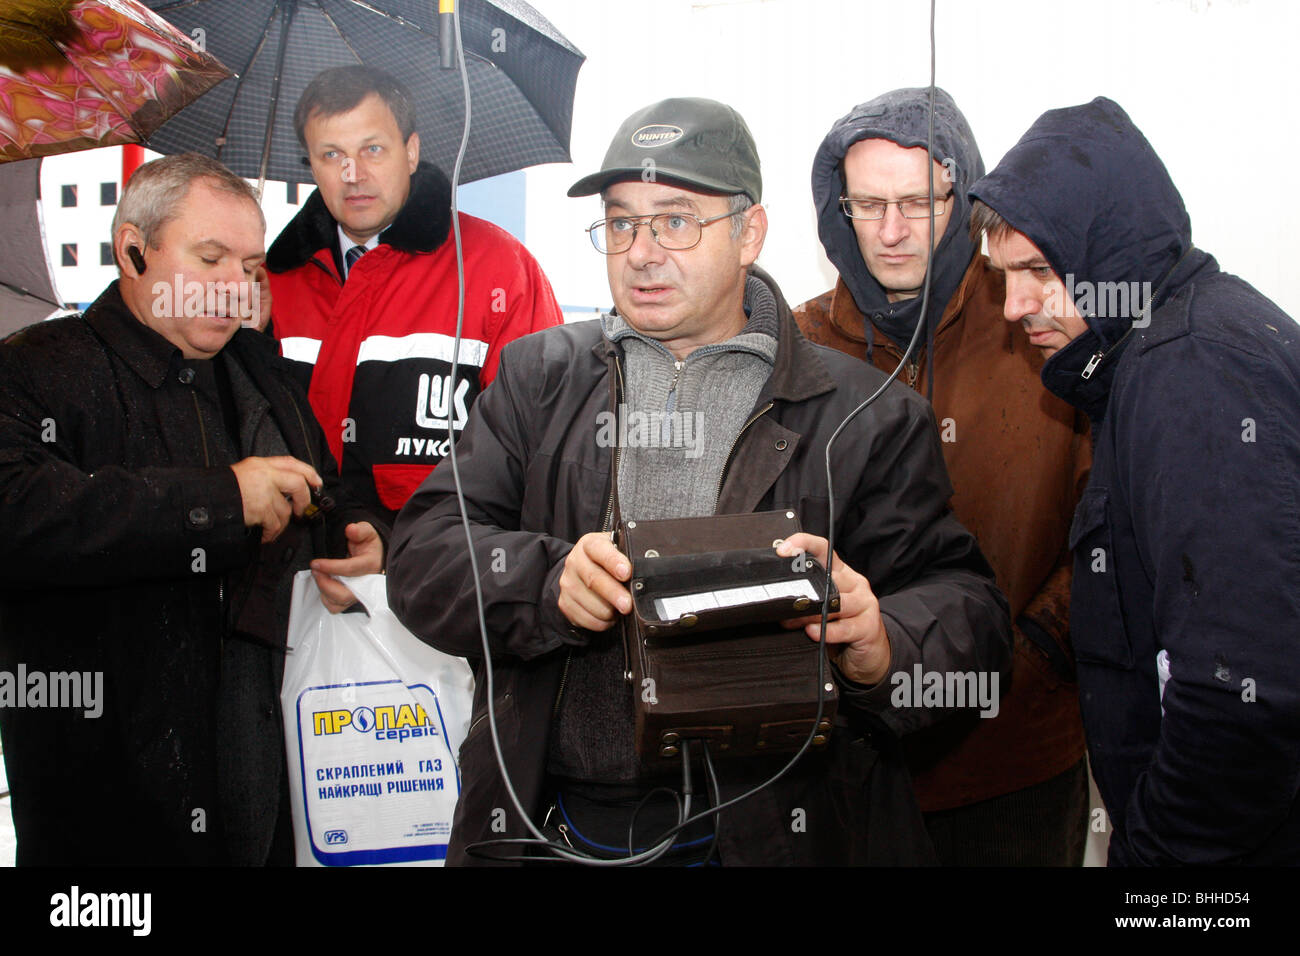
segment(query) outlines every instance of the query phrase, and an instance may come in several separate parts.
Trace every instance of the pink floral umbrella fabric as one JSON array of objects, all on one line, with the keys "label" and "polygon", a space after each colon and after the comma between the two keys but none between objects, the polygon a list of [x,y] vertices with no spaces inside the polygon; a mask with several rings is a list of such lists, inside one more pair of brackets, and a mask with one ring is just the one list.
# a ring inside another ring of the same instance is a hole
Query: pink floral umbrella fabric
[{"label": "pink floral umbrella fabric", "polygon": [[174,113],[233,73],[173,26],[133,0],[0,0],[0,162],[145,140]]}]

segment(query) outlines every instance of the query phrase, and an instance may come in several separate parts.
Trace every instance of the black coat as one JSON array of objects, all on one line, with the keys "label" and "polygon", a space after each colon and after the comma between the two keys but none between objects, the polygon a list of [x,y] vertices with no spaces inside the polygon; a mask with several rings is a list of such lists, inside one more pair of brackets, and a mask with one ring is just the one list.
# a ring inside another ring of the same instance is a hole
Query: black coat
[{"label": "black coat", "polygon": [[[312,556],[346,555],[345,522],[374,519],[348,503],[338,486],[337,471],[303,394],[269,338],[241,329],[225,348],[270,405],[269,414],[293,456],[313,464],[340,505],[325,527],[293,525],[273,545],[260,546],[260,529],[245,529],[238,480],[214,447],[217,436],[203,426],[182,353],[128,312],[115,282],[84,314],[28,327],[0,345],[0,586],[0,672],[102,672],[101,715],[87,718],[83,708],[0,707],[20,864],[260,862],[268,851],[282,797],[283,739],[278,700],[291,574]],[[223,820],[217,768],[239,765],[251,776],[226,787],[226,805],[240,819]],[[235,655],[225,645],[241,640]]]},{"label": "black coat", "polygon": [[[1212,256],[1192,246],[1190,222],[1180,195],[1152,147],[1117,104],[1101,97],[1086,105],[1046,112],[973,192],[1037,245],[1059,277],[1070,282],[1088,329],[1046,361],[1041,374],[1048,389],[1090,414],[1095,453],[1090,483],[1077,509],[1069,540],[1075,554],[1070,624],[1091,766],[1113,827],[1109,862],[1119,865],[1300,863],[1300,411],[1300,327],[1245,281],[1220,271]],[[1161,701],[1156,660],[1161,649],[1169,655],[1172,674]]]},{"label": "black coat", "polygon": [[[507,768],[524,807],[539,822],[549,730],[567,647],[587,640],[558,611],[558,581],[573,541],[603,527],[611,474],[611,451],[597,442],[599,414],[607,411],[618,352],[593,321],[528,335],[506,347],[497,379],[476,404],[458,447],[458,460],[479,563],[495,674],[496,717]],[[978,547],[946,506],[951,492],[930,407],[914,390],[894,385],[837,440],[834,464],[836,551],[872,583],[893,645],[893,671],[989,671],[1008,676],[1010,635],[1006,604]],[[925,862],[931,852],[898,750],[897,735],[941,719],[941,711],[891,707],[889,680],[871,689],[844,685],[841,700],[847,718],[832,736],[831,753],[808,754],[784,780],[724,815],[719,837],[722,861],[732,864],[804,864],[858,862]],[[782,319],[776,364],[726,470],[717,513],[794,508],[804,529],[824,537],[828,528],[824,457],[827,440],[840,421],[885,379],[882,373],[803,339],[775,283],[756,269],[777,299]],[[451,467],[436,470],[404,507],[395,526],[388,580],[390,604],[412,633],[445,652],[482,659],[477,613]],[[528,835],[503,787],[488,732],[485,679],[479,663],[473,721],[461,751],[462,789],[447,862],[466,863],[465,845],[480,840]],[[771,765],[720,770],[724,800],[767,777]],[[806,810],[805,830],[792,831],[793,809]],[[504,810],[505,833],[493,829],[496,807]]]}]

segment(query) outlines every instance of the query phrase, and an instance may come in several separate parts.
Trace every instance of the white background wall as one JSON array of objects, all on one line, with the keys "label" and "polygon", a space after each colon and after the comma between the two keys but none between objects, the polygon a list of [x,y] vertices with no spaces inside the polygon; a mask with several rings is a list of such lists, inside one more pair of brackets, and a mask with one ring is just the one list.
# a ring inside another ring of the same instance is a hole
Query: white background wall
[{"label": "white background wall", "polygon": [[[1296,316],[1300,314],[1300,292],[1290,280],[1288,235],[1299,198],[1285,169],[1300,149],[1295,38],[1300,34],[1300,3],[1273,0],[938,0],[936,19],[937,84],[951,92],[972,126],[989,170],[1043,111],[1107,95],[1124,107],[1160,154],[1189,207],[1194,241]],[[528,241],[565,305],[609,305],[603,265],[581,231],[600,215],[598,199],[565,199],[565,191],[576,178],[596,169],[618,124],[635,109],[670,95],[702,95],[728,102],[744,115],[758,143],[772,228],[760,263],[778,279],[792,305],[830,288],[835,276],[817,241],[809,182],[812,155],[831,124],[856,104],[890,89],[929,83],[928,0],[529,0],[589,58],[578,77],[571,165],[540,166],[528,172]]]}]

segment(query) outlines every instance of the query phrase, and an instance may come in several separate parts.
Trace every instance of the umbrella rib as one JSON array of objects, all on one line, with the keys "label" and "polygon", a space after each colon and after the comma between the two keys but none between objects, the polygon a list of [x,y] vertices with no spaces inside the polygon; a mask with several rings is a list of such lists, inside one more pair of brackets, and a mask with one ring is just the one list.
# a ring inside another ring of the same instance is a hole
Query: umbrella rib
[{"label": "umbrella rib", "polygon": [[0,286],[1,286],[25,297],[31,298],[50,305],[57,309],[63,307],[61,303],[50,300],[29,290],[4,281],[0,279]]},{"label": "umbrella rib", "polygon": [[270,10],[262,32],[262,38],[250,55],[243,68],[236,79],[236,85],[220,136],[220,142],[217,146],[217,158],[221,159],[221,153],[227,140],[230,126],[243,83],[263,49],[269,36],[269,27],[279,8],[278,0]]},{"label": "umbrella rib", "polygon": [[290,4],[283,7],[281,18],[281,34],[272,86],[270,106],[261,160],[259,166],[259,198],[265,181],[270,158],[271,146],[278,107],[284,66],[288,45],[288,35],[292,21],[297,9],[296,4]]},{"label": "umbrella rib", "polygon": [[359,63],[364,63],[364,59],[344,34],[322,2],[319,9],[322,15],[344,45],[356,58]]}]

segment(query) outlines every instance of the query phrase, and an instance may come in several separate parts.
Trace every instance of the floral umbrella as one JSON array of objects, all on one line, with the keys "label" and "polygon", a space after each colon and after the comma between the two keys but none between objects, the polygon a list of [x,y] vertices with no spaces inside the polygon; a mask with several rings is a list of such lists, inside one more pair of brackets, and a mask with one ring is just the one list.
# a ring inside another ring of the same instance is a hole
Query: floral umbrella
[{"label": "floral umbrella", "polygon": [[173,114],[218,83],[234,74],[173,26],[133,0],[0,0],[0,162],[145,140]]}]

